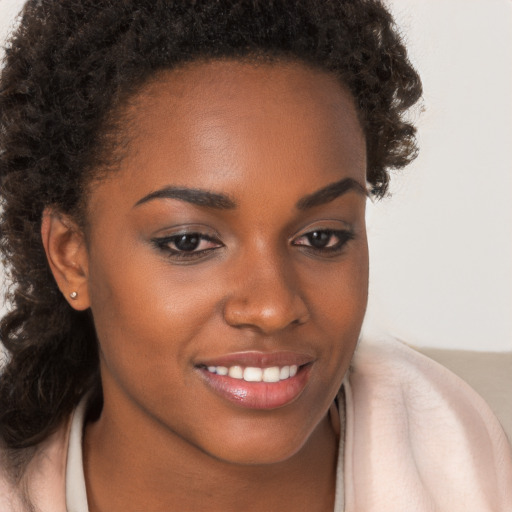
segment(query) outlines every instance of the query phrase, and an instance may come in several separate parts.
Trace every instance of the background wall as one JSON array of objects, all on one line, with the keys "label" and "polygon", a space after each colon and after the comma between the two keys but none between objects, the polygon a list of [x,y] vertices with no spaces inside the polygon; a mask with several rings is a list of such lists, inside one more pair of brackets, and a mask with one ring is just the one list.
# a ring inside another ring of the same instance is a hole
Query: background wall
[{"label": "background wall", "polygon": [[412,60],[420,72],[424,86],[424,111],[419,118],[420,157],[408,169],[394,179],[392,189],[393,197],[376,204],[370,213],[371,273],[371,298],[367,324],[370,331],[387,332],[416,345],[477,350],[512,351],[512,2],[507,0],[394,0],[389,3],[398,23],[403,29]]},{"label": "background wall", "polygon": [[[369,309],[365,329],[369,333],[388,333],[419,346],[488,351],[512,351],[512,66],[512,2],[508,0],[393,0],[388,2],[403,32],[413,62],[419,70],[424,84],[424,113],[418,113],[420,156],[414,164],[393,178],[392,197],[370,206],[368,219],[372,261]],[[0,0],[0,40],[5,36],[23,2],[19,0]]]}]

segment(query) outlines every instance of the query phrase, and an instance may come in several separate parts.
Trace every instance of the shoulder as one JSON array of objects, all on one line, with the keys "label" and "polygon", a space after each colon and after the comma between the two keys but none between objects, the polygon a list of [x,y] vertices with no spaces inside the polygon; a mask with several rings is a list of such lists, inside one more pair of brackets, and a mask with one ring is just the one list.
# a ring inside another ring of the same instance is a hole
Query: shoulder
[{"label": "shoulder", "polygon": [[369,399],[373,400],[372,405],[381,405],[386,408],[395,407],[404,408],[413,417],[427,412],[434,421],[439,415],[445,422],[449,416],[456,422],[466,422],[470,419],[476,422],[472,427],[481,429],[481,433],[505,441],[501,426],[486,403],[466,382],[438,363],[395,339],[386,338],[377,340],[364,340],[360,342],[353,358],[350,379],[354,394],[364,399],[361,406]]},{"label": "shoulder", "polygon": [[[15,452],[0,448],[0,511],[25,512],[36,510],[40,512],[65,512],[65,474],[69,432],[69,422],[65,422],[54,434],[33,449],[20,450]],[[16,476],[16,465],[23,467],[20,477]]]},{"label": "shoulder", "polygon": [[346,459],[346,472],[349,482],[347,493],[359,509],[384,511],[383,503],[394,504],[389,510],[468,511],[503,511],[512,509],[512,457],[510,447],[499,423],[482,398],[463,381],[442,366],[401,343],[388,339],[375,342],[365,341],[360,343],[354,357],[352,370],[346,384],[347,404]]}]

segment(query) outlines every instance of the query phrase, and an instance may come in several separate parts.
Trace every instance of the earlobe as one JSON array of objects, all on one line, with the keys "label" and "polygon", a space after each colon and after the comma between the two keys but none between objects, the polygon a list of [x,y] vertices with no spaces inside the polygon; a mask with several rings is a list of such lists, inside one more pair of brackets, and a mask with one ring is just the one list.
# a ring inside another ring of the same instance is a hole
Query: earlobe
[{"label": "earlobe", "polygon": [[88,287],[88,256],[83,232],[76,223],[69,216],[47,207],[43,213],[41,228],[42,241],[50,268],[60,290],[72,307],[77,310],[84,310],[90,307]]}]

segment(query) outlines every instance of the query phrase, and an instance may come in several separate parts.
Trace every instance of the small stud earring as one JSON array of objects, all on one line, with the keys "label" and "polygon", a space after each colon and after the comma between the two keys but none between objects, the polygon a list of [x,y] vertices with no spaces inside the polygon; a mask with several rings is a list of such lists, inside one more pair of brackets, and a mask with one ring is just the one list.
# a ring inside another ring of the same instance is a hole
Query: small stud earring
[{"label": "small stud earring", "polygon": [[74,291],[69,294],[69,295],[71,299],[76,300],[78,296],[78,295],[77,291]]}]

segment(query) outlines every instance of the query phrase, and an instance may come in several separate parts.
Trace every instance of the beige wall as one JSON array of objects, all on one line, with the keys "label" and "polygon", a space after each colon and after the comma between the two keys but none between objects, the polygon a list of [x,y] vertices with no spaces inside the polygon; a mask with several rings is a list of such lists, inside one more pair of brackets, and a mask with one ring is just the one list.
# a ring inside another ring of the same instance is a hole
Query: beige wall
[{"label": "beige wall", "polygon": [[393,181],[393,197],[376,205],[371,213],[370,230],[372,273],[368,329],[391,334],[420,346],[489,351],[512,351],[512,150],[512,2],[508,0],[388,0],[403,30],[413,59],[423,78],[425,112],[419,116],[420,156],[412,166]]}]

